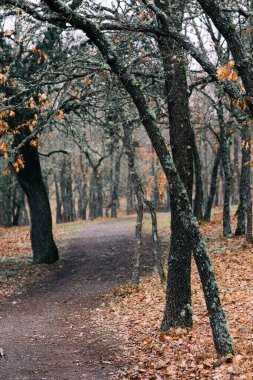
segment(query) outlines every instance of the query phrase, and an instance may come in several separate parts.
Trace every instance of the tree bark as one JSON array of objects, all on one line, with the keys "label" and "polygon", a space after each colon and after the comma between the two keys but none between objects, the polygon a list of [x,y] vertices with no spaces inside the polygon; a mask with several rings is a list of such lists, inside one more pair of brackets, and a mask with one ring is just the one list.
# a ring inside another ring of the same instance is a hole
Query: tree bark
[{"label": "tree bark", "polygon": [[25,165],[24,169],[21,169],[16,175],[18,181],[27,196],[30,210],[31,224],[31,239],[33,254],[33,263],[45,263],[49,264],[53,263],[59,259],[58,251],[53,238],[52,229],[52,221],[50,205],[47,192],[42,178],[40,163],[37,149],[29,146],[22,147],[21,153],[23,157]]},{"label": "tree bark", "polygon": [[[167,99],[169,118],[170,141],[174,162],[180,177],[186,188],[190,203],[192,202],[193,173],[193,163],[192,144],[194,140],[194,136],[190,121],[189,102],[184,53],[181,47],[172,39],[159,39],[159,48],[162,56],[165,79],[165,90]],[[173,326],[192,327],[191,290],[191,259],[192,251],[187,238],[181,231],[181,222],[177,210],[175,196],[170,196],[171,206],[171,238],[170,251],[168,261],[168,271],[166,297],[166,305],[161,329],[166,330]],[[185,1],[180,0],[177,4],[173,3],[173,7],[170,1],[166,2],[157,1],[157,5],[163,10],[174,27],[181,32]],[[166,28],[167,25],[160,21],[161,25]]]},{"label": "tree bark", "polygon": [[[242,236],[246,234],[246,215],[250,214],[251,190],[251,170],[250,166],[251,158],[250,130],[250,126],[244,125],[241,132],[242,137],[242,159],[241,172],[239,194],[239,205],[237,211],[237,227],[235,233],[236,236]],[[249,226],[250,227],[250,223],[247,223]],[[250,216],[248,221],[250,222]]]},{"label": "tree bark", "polygon": [[223,217],[223,236],[229,236],[232,232],[231,228],[230,213],[230,201],[232,190],[233,181],[232,168],[230,153],[230,145],[229,136],[226,130],[226,127],[221,123],[221,131],[220,135],[221,145],[221,150],[222,160],[224,175],[225,182],[224,191]]},{"label": "tree bark", "polygon": [[234,145],[234,149],[233,170],[234,185],[233,188],[232,203],[233,205],[237,205],[238,203],[239,194],[240,180],[239,158],[239,149],[240,143],[237,135],[235,132],[234,138],[234,142],[233,140]]},{"label": "tree bark", "polygon": [[195,172],[194,170],[195,176],[195,189],[194,210],[194,215],[195,215],[197,219],[201,221],[203,218],[203,189],[202,176],[202,172],[201,163],[198,150],[196,143],[194,138],[194,140],[192,146],[193,155],[194,159],[194,164]]},{"label": "tree bark", "polygon": [[129,166],[128,167],[127,185],[127,209],[126,211],[128,216],[131,212],[132,212],[134,208],[133,199],[133,190],[131,178],[131,174]]},{"label": "tree bark", "polygon": [[62,222],[62,213],[61,211],[62,203],[60,195],[59,185],[59,181],[57,176],[58,175],[54,174],[55,191],[56,197],[56,223],[58,224]]},{"label": "tree bark", "polygon": [[64,157],[62,164],[61,177],[60,184],[61,190],[62,212],[62,221],[65,222],[71,222],[75,220],[75,213],[73,197],[72,184],[72,168],[71,159],[67,158]]},{"label": "tree bark", "polygon": [[[232,233],[231,227],[230,212],[230,201],[232,192],[233,182],[233,173],[230,152],[230,133],[228,124],[225,123],[224,116],[223,105],[220,99],[219,102],[218,107],[216,108],[219,121],[220,131],[220,141],[222,164],[224,176],[224,191],[223,214],[223,236],[230,236]],[[221,95],[218,93],[219,97]]]},{"label": "tree bark", "polygon": [[220,163],[221,157],[221,151],[220,149],[216,152],[215,157],[212,171],[211,178],[210,190],[208,200],[206,206],[205,214],[204,217],[204,221],[210,222],[211,217],[211,213],[214,199],[216,194],[217,194],[217,183],[218,171]]},{"label": "tree bark", "polygon": [[93,168],[91,179],[90,188],[90,197],[89,195],[90,200],[89,203],[90,207],[90,211],[89,215],[91,219],[95,219],[99,217],[103,217],[103,201],[102,184],[102,180],[101,176],[96,168]]},{"label": "tree bark", "polygon": [[138,191],[136,195],[137,199],[137,203],[136,210],[137,214],[136,218],[135,237],[135,244],[133,260],[133,264],[132,281],[133,284],[139,284],[140,278],[140,260],[142,252],[142,236],[143,214],[143,206],[142,197],[141,195]]},{"label": "tree bark", "polygon": [[119,194],[120,176],[120,172],[121,160],[123,152],[120,152],[116,158],[115,166],[115,170],[114,177],[112,193],[111,202],[111,217],[113,218],[117,218],[117,212],[119,201]]}]

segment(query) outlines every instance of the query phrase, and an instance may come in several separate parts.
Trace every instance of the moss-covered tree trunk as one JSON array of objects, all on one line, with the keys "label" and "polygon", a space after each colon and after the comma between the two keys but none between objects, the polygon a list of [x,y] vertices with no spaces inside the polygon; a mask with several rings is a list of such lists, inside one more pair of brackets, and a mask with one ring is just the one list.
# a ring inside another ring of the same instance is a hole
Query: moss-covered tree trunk
[{"label": "moss-covered tree trunk", "polygon": [[[190,121],[189,105],[189,101],[184,53],[180,46],[172,39],[159,39],[159,47],[163,62],[165,81],[165,90],[167,99],[169,118],[170,141],[174,162],[180,177],[186,188],[190,203],[192,202],[193,173],[193,155],[192,150],[193,136],[193,132]],[[174,326],[192,326],[191,291],[191,259],[192,251],[187,237],[184,233],[177,210],[175,197],[171,193],[171,241],[168,262],[168,272],[165,311],[161,329],[166,330]],[[185,1],[181,0],[176,3],[170,1],[162,2],[158,0],[156,4],[166,13],[171,25],[181,32]]]}]

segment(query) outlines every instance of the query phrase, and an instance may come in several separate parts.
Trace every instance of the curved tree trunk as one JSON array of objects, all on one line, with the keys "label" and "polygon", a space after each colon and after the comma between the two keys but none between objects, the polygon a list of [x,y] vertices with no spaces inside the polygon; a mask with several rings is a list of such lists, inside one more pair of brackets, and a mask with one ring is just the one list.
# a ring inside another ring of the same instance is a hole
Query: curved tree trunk
[{"label": "curved tree trunk", "polygon": [[27,196],[30,210],[31,226],[31,239],[33,254],[33,263],[45,263],[49,264],[53,263],[59,259],[56,245],[53,238],[52,229],[52,221],[50,205],[47,192],[43,181],[38,153],[36,148],[29,146],[25,146],[20,153],[23,155],[25,165],[24,169],[21,169],[16,175],[18,181]]}]

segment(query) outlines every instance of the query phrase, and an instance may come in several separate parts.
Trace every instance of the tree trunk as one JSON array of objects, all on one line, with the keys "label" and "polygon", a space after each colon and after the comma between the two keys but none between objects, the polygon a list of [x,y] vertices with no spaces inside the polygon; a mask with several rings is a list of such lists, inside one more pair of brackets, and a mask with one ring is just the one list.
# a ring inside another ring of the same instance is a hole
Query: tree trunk
[{"label": "tree trunk", "polygon": [[246,235],[247,241],[252,242],[253,242],[253,235],[252,214],[252,202],[251,189],[251,185],[248,190],[249,191],[248,195],[247,210],[247,228]]},{"label": "tree trunk", "polygon": [[52,229],[52,221],[50,205],[47,192],[42,178],[41,169],[37,149],[29,146],[22,147],[22,153],[25,165],[24,169],[21,169],[16,175],[18,181],[27,196],[30,210],[31,224],[31,239],[33,254],[33,263],[44,263],[51,264],[58,260],[58,251],[53,238]]},{"label": "tree trunk", "polygon": [[117,211],[119,203],[119,195],[120,175],[120,169],[122,154],[124,153],[120,152],[116,158],[115,166],[115,170],[114,177],[112,193],[111,202],[111,217],[113,218],[117,218]]},{"label": "tree trunk", "polygon": [[56,223],[58,224],[62,222],[62,213],[61,211],[62,203],[60,195],[59,184],[58,178],[56,174],[54,174],[55,191],[56,195]]},{"label": "tree trunk", "polygon": [[157,271],[160,277],[161,283],[165,281],[165,276],[162,264],[161,255],[159,244],[159,238],[158,234],[156,213],[155,208],[151,201],[145,200],[144,192],[142,186],[141,181],[137,172],[135,164],[135,156],[134,145],[132,139],[132,133],[127,126],[128,125],[123,124],[124,134],[123,138],[123,142],[128,158],[128,163],[131,179],[137,200],[137,217],[136,221],[135,244],[135,249],[133,263],[133,270],[132,281],[135,285],[139,283],[140,270],[139,272],[140,264],[140,259],[142,252],[141,248],[142,246],[142,230],[144,202],[147,205],[151,216],[152,228],[153,248],[154,258],[156,266]]},{"label": "tree trunk", "polygon": [[72,170],[71,159],[69,158],[65,158],[65,156],[62,163],[61,177],[60,186],[61,184],[61,189],[62,211],[62,221],[65,222],[71,222],[75,220],[75,213],[73,197],[72,184]]},{"label": "tree trunk", "polygon": [[162,263],[160,248],[160,244],[158,232],[157,221],[157,217],[155,208],[152,202],[151,202],[146,199],[144,199],[144,203],[148,206],[151,218],[152,228],[153,250],[156,267],[158,273],[160,278],[161,283],[163,283],[166,279]]},{"label": "tree trunk", "polygon": [[[219,104],[217,108],[217,113],[219,121],[220,131],[220,140],[222,163],[224,175],[224,192],[223,215],[223,236],[229,236],[232,232],[231,228],[230,213],[230,200],[232,192],[233,180],[233,175],[231,159],[230,152],[230,136],[229,127],[224,120],[223,105],[220,99]],[[218,93],[220,98],[221,93]]]},{"label": "tree trunk", "polygon": [[168,263],[167,290],[166,291],[166,306],[162,323],[161,328],[164,332],[170,328],[179,326],[184,327],[192,327],[191,289],[191,246],[189,243],[187,236],[182,228],[182,221],[175,216],[178,212],[177,202],[172,194],[170,195],[171,203],[171,232],[172,230],[170,245],[170,249]]},{"label": "tree trunk", "polygon": [[244,125],[241,132],[242,136],[242,157],[241,172],[239,194],[239,205],[237,211],[237,227],[235,233],[236,236],[241,236],[245,235],[246,231],[246,214],[250,213],[251,189],[251,170],[250,166],[251,158],[250,130],[250,126]]},{"label": "tree trunk", "polygon": [[135,239],[135,246],[133,259],[133,263],[132,282],[134,284],[139,284],[140,278],[140,260],[142,252],[142,236],[143,214],[143,206],[142,197],[140,193],[138,192],[136,196],[137,198],[137,203],[136,210],[137,214],[136,218]]},{"label": "tree trunk", "polygon": [[210,191],[207,203],[204,217],[204,221],[210,222],[211,217],[211,213],[214,199],[216,194],[217,194],[217,183],[218,171],[220,163],[221,157],[221,151],[220,149],[216,152],[215,157],[212,171],[211,178]]},{"label": "tree trunk", "polygon": [[159,206],[160,202],[158,188],[158,168],[157,157],[154,151],[154,149],[152,149],[152,160],[151,165],[152,163],[151,170],[152,176],[154,180],[153,179],[151,194],[151,200],[153,204],[155,207]]},{"label": "tree trunk", "polygon": [[[180,177],[186,188],[190,203],[192,202],[193,173],[193,163],[192,144],[194,140],[193,132],[190,121],[189,104],[184,53],[178,44],[170,38],[165,39],[160,39],[159,46],[163,61],[165,80],[165,88],[168,105],[168,109],[170,126],[170,140],[174,162]],[[177,211],[176,200],[173,194],[170,198],[171,208],[171,238],[170,251],[168,261],[168,271],[166,297],[166,305],[161,329],[166,330],[173,326],[192,327],[191,290],[191,257],[192,251],[188,239],[184,233],[182,233],[180,217]],[[172,25],[181,32],[185,1],[180,1],[172,5],[158,1],[159,6],[167,15]]]},{"label": "tree trunk", "polygon": [[86,220],[87,216],[86,214],[87,210],[87,177],[88,169],[87,165],[84,166],[82,158],[80,155],[79,159],[80,167],[80,171],[77,175],[76,177],[76,181],[78,193],[78,215],[82,220]]},{"label": "tree trunk", "polygon": [[91,219],[95,219],[99,217],[103,217],[103,201],[102,184],[102,180],[101,176],[96,169],[93,168],[91,179],[90,188],[90,197],[89,195],[90,201],[89,200],[90,206],[90,213],[89,215]]},{"label": "tree trunk", "polygon": [[234,138],[234,158],[233,163],[234,171],[233,176],[235,179],[233,189],[232,201],[231,201],[233,205],[237,205],[238,203],[238,192],[240,185],[240,178],[239,159],[239,147],[240,145],[239,140],[237,135],[235,133]]},{"label": "tree trunk", "polygon": [[194,214],[198,220],[202,220],[203,218],[203,193],[202,172],[201,163],[200,159],[197,146],[195,140],[195,138],[192,145],[193,156],[194,158],[195,178],[195,189],[194,210]]},{"label": "tree trunk", "polygon": [[134,207],[133,200],[133,188],[131,178],[131,174],[129,166],[128,167],[127,187],[127,195],[126,193],[127,199],[127,209],[126,211],[128,216],[131,212],[132,212]]},{"label": "tree trunk", "polygon": [[22,213],[25,206],[25,195],[22,189],[18,186],[18,188],[16,188],[15,195],[13,200],[14,204],[13,211],[13,223],[12,221],[13,226],[18,226],[20,223]]}]

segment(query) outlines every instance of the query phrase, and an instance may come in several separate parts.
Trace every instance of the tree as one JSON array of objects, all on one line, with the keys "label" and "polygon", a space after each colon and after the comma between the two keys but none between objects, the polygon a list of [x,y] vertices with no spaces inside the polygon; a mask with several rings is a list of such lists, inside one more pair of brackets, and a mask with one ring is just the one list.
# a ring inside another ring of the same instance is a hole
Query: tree
[{"label": "tree", "polygon": [[[33,51],[29,51],[29,59],[26,55],[17,65],[12,65],[12,60],[17,59],[16,55],[17,53],[16,49],[12,49],[11,45],[5,42],[4,32],[1,39],[1,47],[5,53],[1,58],[1,64],[2,70],[7,70],[7,74],[0,74],[7,78],[2,81],[1,91],[3,95],[3,110],[1,114],[1,123],[4,128],[1,135],[6,138],[5,144],[6,154],[8,158],[8,137],[12,138],[10,151],[12,151],[11,159],[15,159],[11,166],[18,181],[27,196],[30,210],[31,222],[31,237],[33,252],[33,261],[36,263],[52,263],[58,260],[58,251],[53,238],[52,231],[52,223],[50,206],[47,192],[43,182],[37,147],[37,134],[34,134],[33,138],[27,140],[35,125],[41,121],[37,120],[38,104],[43,102],[43,98],[37,95],[37,104],[28,89],[28,96],[24,99],[18,81],[26,77],[29,71],[31,75],[34,71],[34,56]],[[19,58],[21,58],[22,52],[22,45],[20,45],[18,51]],[[39,59],[45,59],[46,55],[39,57]],[[19,30],[17,29],[15,34],[19,35]]]},{"label": "tree", "polygon": [[226,326],[225,315],[220,303],[216,281],[213,273],[208,255],[195,218],[192,213],[189,198],[171,158],[170,154],[161,135],[159,130],[156,125],[154,117],[150,111],[145,98],[138,84],[121,64],[108,38],[101,32],[96,24],[80,14],[73,12],[70,7],[58,0],[50,1],[46,0],[45,2],[51,10],[55,12],[62,18],[67,17],[71,24],[77,28],[82,29],[98,48],[112,71],[117,75],[125,89],[131,97],[138,110],[141,119],[155,149],[167,178],[170,183],[170,191],[171,195],[175,200],[177,211],[180,215],[181,227],[192,242],[192,247],[202,283],[203,287],[214,339],[215,346],[218,354],[221,355],[232,352],[232,342]]},{"label": "tree", "polygon": [[[170,194],[174,201],[175,209],[178,216],[179,226],[183,234],[187,237],[196,261],[202,283],[214,338],[215,345],[218,355],[228,354],[232,352],[232,345],[225,319],[225,315],[221,306],[218,293],[218,289],[209,258],[196,220],[193,215],[188,195],[171,157],[169,149],[162,136],[157,124],[155,115],[152,113],[150,105],[144,90],[122,57],[118,55],[117,49],[114,44],[105,33],[100,31],[105,25],[100,28],[91,18],[87,17],[80,12],[75,12],[69,7],[61,1],[44,1],[54,13],[52,13],[46,8],[39,8],[38,13],[30,3],[26,3],[22,2],[18,4],[26,11],[42,21],[47,21],[58,26],[64,25],[66,19],[75,28],[82,30],[93,44],[98,48],[107,64],[106,69],[110,68],[112,72],[119,80],[122,86],[128,94],[137,109],[141,120],[148,134],[162,166],[169,183]],[[213,80],[218,80],[216,74],[216,67],[209,62],[193,45],[186,40],[176,31],[169,28],[162,32],[160,28],[153,28],[146,25],[142,28],[137,24],[137,30],[147,31],[148,29],[157,35],[165,37],[169,34],[181,45],[190,50],[191,54],[201,62]],[[223,84],[227,92],[241,98],[241,94],[229,80]],[[12,3],[11,0],[5,3]]]}]

